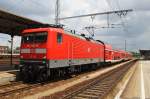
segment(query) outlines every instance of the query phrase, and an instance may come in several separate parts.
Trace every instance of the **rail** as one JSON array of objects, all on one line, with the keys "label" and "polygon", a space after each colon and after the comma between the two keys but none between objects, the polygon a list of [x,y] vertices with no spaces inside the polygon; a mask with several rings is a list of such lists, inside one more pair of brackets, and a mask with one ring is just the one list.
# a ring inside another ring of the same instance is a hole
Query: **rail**
[{"label": "rail", "polygon": [[72,91],[72,92],[65,95],[64,96],[62,99],[68,99],[83,98],[94,99],[92,98],[96,99],[100,99],[104,98],[104,97],[109,91],[113,89],[113,88],[120,80],[125,74],[128,70],[136,61],[135,59],[134,61],[132,61],[117,68],[109,72],[104,74],[97,78],[93,80],[89,83],[85,84],[81,86],[78,86],[81,88],[77,88],[77,90]]}]

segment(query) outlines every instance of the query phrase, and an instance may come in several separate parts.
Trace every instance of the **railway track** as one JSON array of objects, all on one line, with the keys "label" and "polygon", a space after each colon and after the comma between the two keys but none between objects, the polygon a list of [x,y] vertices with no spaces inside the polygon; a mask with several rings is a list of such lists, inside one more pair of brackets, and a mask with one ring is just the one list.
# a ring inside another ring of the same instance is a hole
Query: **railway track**
[{"label": "railway track", "polygon": [[108,73],[102,75],[94,80],[91,80],[93,81],[87,84],[81,85],[80,84],[80,88],[76,88],[78,89],[71,92],[64,95],[63,94],[63,98],[61,99],[103,99],[112,89],[120,80],[125,74],[128,70],[136,61],[131,61],[133,62],[130,62],[122,66],[119,66],[121,67],[115,69]]},{"label": "railway track", "polygon": [[8,84],[2,85],[0,85],[0,90],[2,90],[4,88],[14,86],[21,84],[22,84],[22,81],[17,81],[19,82],[12,82]]},{"label": "railway track", "polygon": [[41,83],[33,84],[25,84],[22,82],[13,82],[13,83],[5,85],[0,86],[0,97],[11,96],[12,94],[21,93],[27,90],[29,90],[33,88],[37,87],[41,85]]},{"label": "railway track", "polygon": [[[72,93],[66,94],[64,95],[63,99],[84,98],[95,98],[100,97],[107,93],[108,91],[112,89],[112,82],[114,86],[114,84],[116,84],[117,80],[118,82],[120,78],[121,80],[121,78],[124,74],[124,72],[126,72],[134,62],[132,63],[133,62],[129,63],[125,66],[121,66],[121,67],[114,70],[108,73],[102,75],[91,82],[87,84],[83,85],[78,90],[72,91],[70,92]],[[29,90],[31,90],[37,87],[38,87],[42,86],[46,84],[47,86],[47,83],[43,84],[39,83],[35,84],[29,84],[21,82],[13,82],[10,84],[0,86],[0,97],[8,97],[8,96],[10,97],[16,94],[20,97],[19,95],[22,95],[23,92],[31,93],[30,92]],[[118,77],[119,74],[121,77]]]}]

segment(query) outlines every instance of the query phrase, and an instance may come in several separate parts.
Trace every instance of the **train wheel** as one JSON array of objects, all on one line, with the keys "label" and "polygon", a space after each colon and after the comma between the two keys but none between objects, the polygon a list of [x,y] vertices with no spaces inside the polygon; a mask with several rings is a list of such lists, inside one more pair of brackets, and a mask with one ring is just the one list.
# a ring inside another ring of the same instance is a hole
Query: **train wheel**
[{"label": "train wheel", "polygon": [[23,80],[24,76],[24,75],[22,67],[20,67],[20,69],[18,73],[17,72],[16,80]]},{"label": "train wheel", "polygon": [[69,69],[67,68],[65,68],[65,77],[68,78],[70,77]]},{"label": "train wheel", "polygon": [[29,81],[29,77],[28,70],[26,66],[22,67],[21,67],[19,72],[20,80],[25,81],[23,82],[28,82]]},{"label": "train wheel", "polygon": [[46,71],[44,70],[40,70],[39,75],[38,73],[37,81],[39,82],[43,82],[48,80],[48,76]]}]

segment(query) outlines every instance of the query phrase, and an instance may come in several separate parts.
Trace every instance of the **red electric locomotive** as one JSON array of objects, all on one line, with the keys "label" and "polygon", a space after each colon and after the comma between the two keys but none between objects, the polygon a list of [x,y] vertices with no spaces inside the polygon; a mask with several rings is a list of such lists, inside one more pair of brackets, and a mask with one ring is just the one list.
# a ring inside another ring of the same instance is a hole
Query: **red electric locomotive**
[{"label": "red electric locomotive", "polygon": [[[43,81],[54,75],[65,75],[72,72],[77,71],[81,71],[85,69],[89,69],[94,67],[98,65],[99,63],[104,62],[104,45],[102,42],[91,39],[84,36],[81,36],[76,34],[70,33],[66,31],[62,28],[50,27],[46,28],[27,29],[22,32],[22,36],[21,49],[20,56],[21,60],[20,64],[20,75],[22,75],[25,81],[26,80],[30,80],[34,81],[38,80],[39,81]],[[89,64],[93,64],[94,65],[89,65]]]},{"label": "red electric locomotive", "polygon": [[60,76],[64,76],[74,72],[80,72],[82,71],[94,69],[98,67],[101,63],[108,62],[120,61],[124,59],[131,59],[132,55],[132,54],[125,51],[118,50],[114,50],[111,45],[105,44],[101,41],[99,40],[95,40],[91,38],[85,37],[85,35],[79,35],[64,30],[63,28],[55,26],[51,26],[49,27],[43,28],[27,29],[22,32],[22,36],[20,58],[20,74],[21,78],[25,81],[43,81],[47,80],[52,77]]}]

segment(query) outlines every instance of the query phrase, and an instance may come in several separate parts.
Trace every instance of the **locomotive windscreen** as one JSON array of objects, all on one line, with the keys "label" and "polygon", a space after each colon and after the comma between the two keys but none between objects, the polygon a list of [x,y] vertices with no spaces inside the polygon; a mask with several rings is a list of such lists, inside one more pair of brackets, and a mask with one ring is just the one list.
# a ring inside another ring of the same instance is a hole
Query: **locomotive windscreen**
[{"label": "locomotive windscreen", "polygon": [[36,32],[32,33],[27,33],[22,36],[22,43],[35,43],[46,42],[47,40],[47,32]]}]

